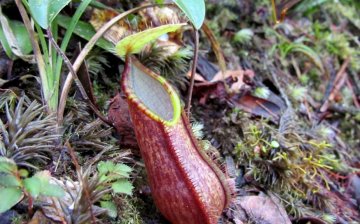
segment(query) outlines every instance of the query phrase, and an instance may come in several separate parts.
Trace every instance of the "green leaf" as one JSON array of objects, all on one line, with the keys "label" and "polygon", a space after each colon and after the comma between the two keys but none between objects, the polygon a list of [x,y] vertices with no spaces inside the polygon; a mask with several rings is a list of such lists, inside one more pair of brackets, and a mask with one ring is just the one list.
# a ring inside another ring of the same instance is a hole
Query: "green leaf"
[{"label": "green leaf", "polygon": [[113,172],[122,176],[123,177],[129,177],[129,174],[132,170],[132,168],[126,165],[122,164],[116,164],[115,168],[114,168]]},{"label": "green leaf", "polygon": [[109,161],[100,161],[98,165],[98,170],[100,175],[105,175],[109,173],[112,174],[116,174],[120,176],[118,177],[129,177],[129,174],[132,170],[132,168],[124,164],[114,164],[113,162]]},{"label": "green leaf", "polygon": [[28,33],[24,24],[20,22],[16,21],[9,20],[9,22],[10,26],[14,33],[16,39],[19,45],[20,49],[23,54],[29,54],[31,51],[32,53],[32,47],[30,38],[29,33]]},{"label": "green leaf", "polygon": [[0,187],[19,187],[21,184],[19,180],[14,176],[11,174],[0,174]]},{"label": "green leaf", "polygon": [[9,173],[13,173],[17,172],[17,168],[16,163],[12,160],[5,157],[0,157],[0,172]]},{"label": "green leaf", "polygon": [[53,184],[50,183],[50,179],[51,175],[50,175],[49,171],[41,171],[37,173],[36,173],[34,177],[39,178],[41,185],[40,190],[41,188],[40,193],[41,195],[57,197],[61,197],[64,195],[64,191],[63,190],[60,186]]},{"label": "green leaf", "polygon": [[204,21],[205,17],[205,4],[204,0],[174,0],[175,4],[182,10],[189,19],[196,29],[200,29]]},{"label": "green leaf", "polygon": [[100,198],[105,201],[110,201],[112,198],[112,196],[110,192],[109,194],[105,194]]},{"label": "green leaf", "polygon": [[49,171],[45,170],[38,172],[33,176],[36,177],[40,180],[40,181],[43,185],[43,183],[48,183],[50,179],[51,175]]},{"label": "green leaf", "polygon": [[109,182],[110,178],[105,174],[101,174],[103,175],[98,175],[100,176],[99,181],[101,183],[105,182]]},{"label": "green leaf", "polygon": [[120,180],[112,184],[112,188],[115,193],[123,193],[128,195],[132,195],[132,189],[134,188],[130,182],[126,180]]},{"label": "green leaf", "polygon": [[126,165],[122,164],[114,164],[113,162],[109,161],[100,161],[98,165],[98,169],[100,178],[100,182],[111,182],[117,180],[121,178],[127,178],[131,175],[129,174],[132,170],[132,168]]},{"label": "green leaf", "polygon": [[103,208],[107,209],[107,214],[112,218],[116,218],[117,216],[117,208],[115,204],[116,203],[114,203],[110,201],[100,201],[100,206]]},{"label": "green leaf", "polygon": [[262,152],[266,153],[267,151],[266,147],[264,146],[261,147]]},{"label": "green leaf", "polygon": [[37,198],[39,195],[42,189],[41,188],[41,181],[38,177],[34,176],[30,178],[26,178],[23,182],[24,182],[24,186],[26,190],[33,198]]},{"label": "green leaf", "polygon": [[155,0],[155,3],[158,4],[164,4],[164,0]]},{"label": "green leaf", "polygon": [[24,24],[18,21],[13,21],[6,18],[2,13],[0,7],[0,21],[1,19],[0,26],[0,41],[6,53],[9,58],[14,59],[18,56],[21,57],[30,53],[32,50],[31,40]]},{"label": "green leaf", "polygon": [[42,195],[56,197],[63,197],[65,194],[64,190],[60,186],[53,184],[48,183],[42,186],[41,196]]},{"label": "green leaf", "polygon": [[121,57],[123,57],[128,54],[133,54],[138,53],[142,50],[145,45],[155,40],[161,36],[167,33],[176,31],[177,30],[181,27],[185,25],[186,24],[167,24],[169,25],[164,25],[154,28],[148,29],[144,31],[133,34],[124,38],[117,43],[115,49],[117,54]]},{"label": "green leaf", "polygon": [[280,146],[280,145],[277,141],[273,140],[273,142],[272,140],[270,144],[272,148],[279,148]]},{"label": "green leaf", "polygon": [[0,204],[0,213],[2,213],[8,210],[15,205],[22,199],[23,195],[22,191],[18,188],[12,187],[10,188],[0,188],[0,199],[1,197]]},{"label": "green leaf", "polygon": [[[75,27],[74,32],[77,35],[84,39],[89,41],[95,34],[96,33],[94,29],[91,24],[82,21],[78,21],[78,22]],[[104,39],[105,38],[100,38],[96,43],[97,46],[111,53],[113,52],[114,46],[112,43]],[[71,21],[71,18],[60,14],[57,18],[57,23],[62,27],[68,29]]]},{"label": "green leaf", "polygon": [[24,185],[26,189],[30,194],[33,198],[37,198],[40,195],[50,196],[57,197],[61,197],[65,194],[63,190],[60,186],[53,184],[50,183],[50,175],[48,171],[42,171],[37,173],[32,177],[30,178],[26,178],[24,181]]},{"label": "green leaf", "polygon": [[99,173],[100,174],[105,174],[109,172],[112,172],[114,170],[115,166],[115,164],[113,162],[109,161],[102,161],[100,162],[99,162],[97,166]]},{"label": "green leaf", "polygon": [[71,0],[29,0],[29,6],[32,16],[35,20],[42,28],[47,29],[50,25],[51,23],[59,13]]}]

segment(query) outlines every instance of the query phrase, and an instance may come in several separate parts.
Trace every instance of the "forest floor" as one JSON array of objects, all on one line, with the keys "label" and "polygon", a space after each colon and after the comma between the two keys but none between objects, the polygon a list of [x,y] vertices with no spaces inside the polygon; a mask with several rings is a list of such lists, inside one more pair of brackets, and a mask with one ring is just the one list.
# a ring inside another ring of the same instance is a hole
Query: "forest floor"
[{"label": "forest floor", "polygon": [[[206,31],[200,31],[199,55],[192,98],[190,122],[195,135],[208,154],[212,156],[235,182],[236,190],[231,207],[224,211],[219,223],[315,223],[359,223],[360,214],[360,5],[358,1],[309,0],[284,2],[297,2],[289,10],[283,10],[289,5],[279,4],[276,11],[286,17],[274,19],[270,0],[208,0],[206,4],[206,25],[216,38],[226,62],[226,72],[221,74],[216,51],[212,47]],[[168,223],[157,210],[152,199],[145,168],[134,133],[123,94],[119,95],[121,74],[125,63],[104,45],[95,47],[86,58],[86,65],[80,68],[78,75],[90,99],[86,101],[75,84],[70,88],[61,127],[58,118],[45,112],[38,68],[36,64],[8,52],[2,41],[0,60],[0,166],[0,200],[8,200],[13,207],[6,209],[7,203],[0,203],[0,209],[8,210],[0,215],[0,223],[90,223],[97,219],[104,223]],[[191,71],[194,44],[192,30],[173,33],[146,47],[137,57],[147,67],[166,78],[176,88],[185,106]],[[166,23],[185,20],[180,12],[170,6],[160,9],[145,9],[140,13],[127,18],[126,22],[118,23],[103,37],[108,45],[136,24],[139,30],[145,27],[161,25],[160,15],[167,16]],[[111,10],[88,7],[80,19],[96,30],[118,13]],[[67,28],[68,19],[73,16],[80,4],[75,1],[61,11],[56,38],[61,42]],[[72,35],[65,53],[73,61],[87,42],[79,29]],[[17,6],[10,0],[1,4],[3,14],[11,21],[22,21]],[[103,0],[102,4],[122,12],[136,7],[140,1],[121,1]],[[13,195],[6,197],[3,189],[10,189],[14,180],[16,188],[25,191],[12,191]],[[59,82],[63,86],[69,69],[64,64]],[[99,117],[90,106],[92,102],[104,117]],[[47,197],[58,195],[60,191],[65,193],[65,198]],[[41,182],[36,188],[28,183]],[[120,118],[113,118],[115,113],[121,114]],[[2,31],[0,37],[1,41],[6,31]],[[90,210],[89,201],[94,202]],[[47,192],[45,188],[54,188]]]}]

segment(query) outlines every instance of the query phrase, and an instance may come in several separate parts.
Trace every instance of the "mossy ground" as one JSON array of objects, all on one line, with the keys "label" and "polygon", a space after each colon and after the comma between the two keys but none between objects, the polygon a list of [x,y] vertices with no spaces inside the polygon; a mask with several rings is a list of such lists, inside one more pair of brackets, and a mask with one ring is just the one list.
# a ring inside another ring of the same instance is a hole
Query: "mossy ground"
[{"label": "mossy ground", "polygon": [[[272,18],[271,1],[262,0],[250,1],[237,1],[233,0],[207,2],[207,22],[220,43],[229,70],[251,70],[256,75],[233,94],[249,94],[274,103],[281,109],[276,119],[259,117],[254,113],[247,113],[232,102],[230,96],[213,92],[204,105],[200,95],[194,95],[191,120],[203,124],[203,140],[207,140],[217,149],[219,160],[227,167],[227,157],[234,162],[234,173],[240,195],[251,194],[254,187],[266,193],[275,194],[293,222],[302,217],[319,217],[327,223],[337,223],[343,220],[349,223],[359,220],[359,202],[354,200],[354,192],[348,191],[349,178],[360,173],[360,110],[358,105],[360,93],[360,39],[360,4],[356,1],[315,1],[305,0],[290,9],[284,21],[276,25]],[[117,206],[118,217],[110,219],[105,215],[100,218],[105,223],[166,223],[153,204],[146,180],[146,174],[138,149],[119,148],[118,143],[121,136],[94,116],[74,87],[67,101],[65,125],[60,131],[61,137],[55,142],[46,165],[33,163],[42,170],[50,170],[55,177],[67,177],[77,180],[73,162],[62,143],[69,142],[74,148],[80,165],[85,169],[92,162],[107,160],[125,163],[134,169],[130,179],[135,188],[132,196],[112,195],[112,199]],[[151,45],[139,56],[144,64],[161,73],[177,88],[184,99],[188,84],[186,73],[190,70],[192,42],[190,32],[185,32],[183,38],[183,46],[174,54],[168,55],[165,48]],[[107,111],[110,99],[119,91],[118,81],[124,63],[113,55],[97,49],[88,57],[88,65],[96,99],[101,111]],[[16,61],[13,71],[14,80],[1,86],[1,118],[4,124],[8,122],[5,115],[5,102],[12,108],[16,108],[21,95],[27,95],[27,104],[34,100],[41,102],[40,86],[35,77],[26,74],[36,75],[36,69],[34,65]],[[217,69],[215,56],[205,35],[201,32],[200,45],[200,55],[206,66],[209,62],[216,64],[208,69]],[[29,219],[20,204],[12,210],[22,214],[13,220],[16,224]],[[85,42],[75,37],[68,51],[73,53],[77,42]],[[130,5],[125,1],[118,6],[126,10]],[[345,63],[345,74],[336,74]],[[224,223],[235,223],[231,218],[224,218]],[[2,72],[0,78],[5,81],[6,75]],[[8,3],[12,12],[14,6]],[[198,67],[198,73],[205,70]],[[70,7],[66,13],[72,13]]]}]

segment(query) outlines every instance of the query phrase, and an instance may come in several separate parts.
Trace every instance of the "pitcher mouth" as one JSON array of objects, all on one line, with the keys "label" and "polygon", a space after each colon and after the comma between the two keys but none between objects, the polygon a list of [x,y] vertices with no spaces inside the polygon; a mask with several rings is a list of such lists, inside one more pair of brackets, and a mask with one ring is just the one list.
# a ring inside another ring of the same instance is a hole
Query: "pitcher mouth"
[{"label": "pitcher mouth", "polygon": [[171,85],[167,83],[165,79],[144,66],[134,57],[127,57],[122,79],[122,88],[127,96],[127,98],[137,105],[147,116],[156,121],[162,122],[167,126],[171,126],[175,124],[179,121],[181,114],[181,106],[180,99],[176,92]]}]

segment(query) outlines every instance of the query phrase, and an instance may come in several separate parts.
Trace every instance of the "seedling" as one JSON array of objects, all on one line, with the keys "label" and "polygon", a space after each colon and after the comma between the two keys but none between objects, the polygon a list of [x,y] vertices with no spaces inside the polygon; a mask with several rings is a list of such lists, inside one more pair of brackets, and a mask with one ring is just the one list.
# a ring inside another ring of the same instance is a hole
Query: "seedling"
[{"label": "seedling", "polygon": [[28,171],[24,169],[19,169],[14,161],[10,159],[4,157],[0,157],[0,174],[1,178],[0,185],[0,196],[2,199],[0,202],[0,214],[6,211],[15,205],[26,197],[28,200],[28,205],[29,213],[32,213],[33,204],[36,199],[40,196],[62,197],[64,194],[63,190],[58,185],[50,183],[50,173],[46,171],[42,171],[37,173],[32,177],[28,177]]}]

